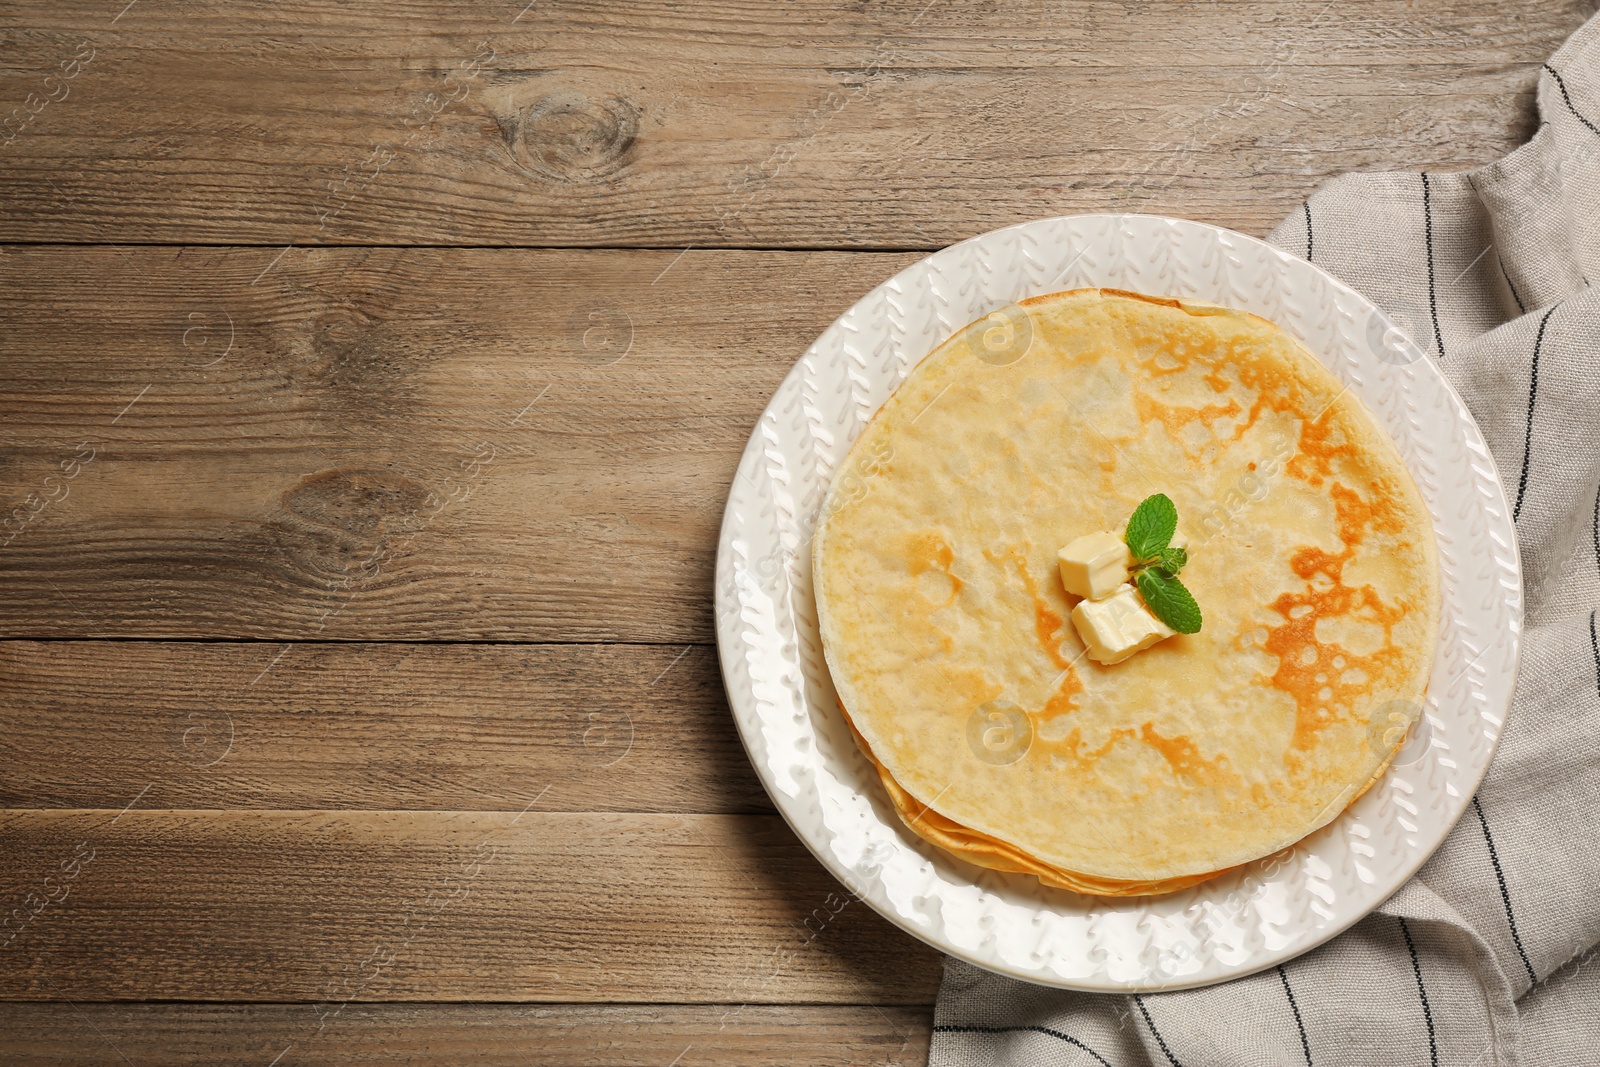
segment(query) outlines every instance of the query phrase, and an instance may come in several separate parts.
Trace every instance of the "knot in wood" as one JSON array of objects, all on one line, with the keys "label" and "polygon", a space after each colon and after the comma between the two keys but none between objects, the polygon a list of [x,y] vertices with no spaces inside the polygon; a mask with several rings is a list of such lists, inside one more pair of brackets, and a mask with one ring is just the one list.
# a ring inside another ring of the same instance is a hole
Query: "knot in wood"
[{"label": "knot in wood", "polygon": [[561,90],[549,94],[524,108],[511,131],[511,147],[524,167],[558,181],[579,182],[595,180],[611,174],[625,166],[639,130],[639,109],[623,98],[593,99],[577,91]]}]

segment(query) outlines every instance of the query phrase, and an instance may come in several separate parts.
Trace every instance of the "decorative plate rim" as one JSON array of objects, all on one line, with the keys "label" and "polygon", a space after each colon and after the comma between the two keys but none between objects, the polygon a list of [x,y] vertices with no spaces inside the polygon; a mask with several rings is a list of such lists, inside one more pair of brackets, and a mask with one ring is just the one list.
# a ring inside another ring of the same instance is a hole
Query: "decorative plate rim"
[{"label": "decorative plate rim", "polygon": [[[828,871],[851,892],[900,928],[947,954],[1026,982],[1084,991],[1135,992],[1192,988],[1255,973],[1321,945],[1376,909],[1426,862],[1462,815],[1491,763],[1514,690],[1521,645],[1522,576],[1508,498],[1481,433],[1458,393],[1427,354],[1367,299],[1317,266],[1252,237],[1205,223],[1152,214],[1063,215],[1016,224],[963,240],[909,265],[865,294],[822,333],[785,377],[753,429],[730,487],[719,535],[715,595],[719,659],[729,702],[745,750],[780,814]],[[1158,897],[1094,898],[1039,886],[1033,878],[975,868],[909,834],[894,817],[852,739],[830,736],[830,692],[810,590],[810,530],[834,464],[907,372],[953,332],[999,307],[1041,293],[1098,286],[1185,297],[1256,311],[1287,329],[1365,401],[1393,437],[1429,506],[1440,556],[1441,624],[1424,713],[1383,777],[1332,823],[1285,850],[1187,890]],[[1417,418],[1422,403],[1432,404],[1435,426]]]}]

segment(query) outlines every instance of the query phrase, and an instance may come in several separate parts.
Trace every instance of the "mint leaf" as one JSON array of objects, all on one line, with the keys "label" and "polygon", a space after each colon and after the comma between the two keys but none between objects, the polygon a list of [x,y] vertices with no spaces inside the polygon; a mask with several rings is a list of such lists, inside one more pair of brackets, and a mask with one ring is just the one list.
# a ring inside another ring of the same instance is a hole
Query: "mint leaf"
[{"label": "mint leaf", "polygon": [[1177,525],[1177,513],[1173,501],[1164,494],[1158,493],[1148,497],[1139,504],[1128,521],[1125,533],[1125,540],[1136,561],[1145,561],[1157,556],[1169,545]]},{"label": "mint leaf", "polygon": [[1191,594],[1179,580],[1152,569],[1143,569],[1135,577],[1138,589],[1150,611],[1177,633],[1190,634],[1198,632],[1202,626],[1202,615],[1199,607]]},{"label": "mint leaf", "polygon": [[1181,547],[1169,547],[1161,550],[1157,558],[1155,565],[1170,576],[1176,576],[1186,564],[1188,559],[1186,550]]}]

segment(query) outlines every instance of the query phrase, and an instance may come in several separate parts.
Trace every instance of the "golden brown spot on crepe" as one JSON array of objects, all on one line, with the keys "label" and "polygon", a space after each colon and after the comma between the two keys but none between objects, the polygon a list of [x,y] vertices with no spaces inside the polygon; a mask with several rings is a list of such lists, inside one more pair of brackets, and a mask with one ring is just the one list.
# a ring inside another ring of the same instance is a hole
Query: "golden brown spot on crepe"
[{"label": "golden brown spot on crepe", "polygon": [[[1278,414],[1296,417],[1302,422],[1301,447],[1307,449],[1306,424],[1326,417],[1334,405],[1323,400],[1322,396],[1307,388],[1307,383],[1296,375],[1272,367],[1260,358],[1257,342],[1246,338],[1234,338],[1228,344],[1225,357],[1235,368],[1240,385],[1255,392],[1255,398],[1237,437],[1256,422],[1262,412],[1269,409]],[[1314,434],[1308,449],[1314,451],[1321,447]],[[1316,410],[1309,410],[1308,398],[1316,401]]]},{"label": "golden brown spot on crepe", "polygon": [[[1234,398],[1225,403],[1194,407],[1167,405],[1137,388],[1132,394],[1136,413],[1141,423],[1161,422],[1170,438],[1182,442],[1180,431],[1191,422],[1198,421],[1214,433],[1217,419],[1237,417],[1244,410]],[[1183,337],[1155,336],[1141,339],[1143,343],[1159,346],[1159,355],[1174,361],[1171,368],[1153,368],[1148,371],[1154,379],[1187,370],[1198,356],[1207,368],[1202,376],[1215,392],[1225,393],[1233,386],[1224,373],[1224,364],[1215,350],[1203,336],[1193,338]],[[1237,440],[1253,425],[1261,409],[1262,401],[1257,400],[1241,423],[1233,428],[1228,440]],[[1233,358],[1231,349],[1222,358]],[[1248,384],[1241,373],[1241,384]]]},{"label": "golden brown spot on crepe", "polygon": [[1062,654],[1061,646],[1067,619],[1046,598],[1029,569],[1026,554],[1014,547],[995,554],[985,549],[985,555],[996,562],[1007,561],[1014,565],[1033,602],[1035,632],[1042,648],[1059,668],[1069,668],[1072,662]]},{"label": "golden brown spot on crepe", "polygon": [[[1397,523],[1392,501],[1375,484],[1373,501],[1364,500],[1351,488],[1335,483],[1330,487],[1342,549],[1337,554],[1312,546],[1303,546],[1291,556],[1290,567],[1308,585],[1304,591],[1281,594],[1271,605],[1286,621],[1269,629],[1264,650],[1278,658],[1278,668],[1269,684],[1289,694],[1296,704],[1296,726],[1290,746],[1291,753],[1312,749],[1316,734],[1336,720],[1335,708],[1349,707],[1350,697],[1371,693],[1371,684],[1353,684],[1327,676],[1328,664],[1337,657],[1371,678],[1384,678],[1401,653],[1392,643],[1392,628],[1408,611],[1404,605],[1391,607],[1383,603],[1370,586],[1352,587],[1344,585],[1342,571],[1370,529],[1392,529]],[[1333,643],[1322,644],[1315,635],[1318,619],[1350,614],[1384,626],[1385,647],[1365,657]]]},{"label": "golden brown spot on crepe", "polygon": [[1152,722],[1146,722],[1141,728],[1139,736],[1145,743],[1158,751],[1167,761],[1175,775],[1187,777],[1199,783],[1212,786],[1237,781],[1237,776],[1228,770],[1225,759],[1207,759],[1189,737],[1185,735],[1166,737],[1157,732]]},{"label": "golden brown spot on crepe", "polygon": [[1332,461],[1338,457],[1354,457],[1356,453],[1355,445],[1344,436],[1342,426],[1329,416],[1333,405],[1331,404],[1316,419],[1302,419],[1298,453],[1288,463],[1289,474],[1318,487],[1333,473]]},{"label": "golden brown spot on crepe", "polygon": [[1092,771],[1096,763],[1108,753],[1122,740],[1135,738],[1139,735],[1135,729],[1123,727],[1112,728],[1105,743],[1098,748],[1085,751],[1082,747],[1083,741],[1081,730],[1075,727],[1054,744],[1053,758],[1072,764],[1076,773],[1086,773]]},{"label": "golden brown spot on crepe", "polygon": [[1075,710],[1070,697],[1083,690],[1083,685],[1075,670],[1069,669],[1039,714],[1046,716],[1054,716]]},{"label": "golden brown spot on crepe", "polygon": [[[1283,594],[1272,605],[1286,621],[1269,631],[1264,650],[1278,657],[1279,667],[1270,684],[1289,694],[1296,704],[1296,726],[1290,746],[1291,755],[1314,748],[1316,734],[1337,720],[1336,709],[1349,709],[1352,699],[1371,693],[1373,679],[1385,677],[1402,656],[1392,643],[1392,626],[1407,613],[1405,608],[1385,605],[1370,587],[1353,588],[1343,585],[1342,570],[1370,529],[1393,532],[1402,528],[1389,485],[1373,482],[1371,502],[1344,485],[1332,483],[1328,490],[1334,501],[1342,551],[1335,553],[1304,545],[1290,558],[1291,569],[1309,585],[1304,592]],[[1335,460],[1360,462],[1363,456],[1334,413],[1338,402],[1310,396],[1297,377],[1267,370],[1235,351],[1229,354],[1241,360],[1240,382],[1258,391],[1246,425],[1266,409],[1298,417],[1301,426],[1296,451],[1284,467],[1287,474],[1316,488],[1333,477]],[[1386,646],[1369,656],[1359,656],[1335,644],[1322,645],[1315,636],[1317,620],[1347,614],[1383,625]],[[1330,696],[1321,696],[1328,661],[1338,655],[1349,660],[1355,682],[1337,681]],[[1308,399],[1316,399],[1316,410],[1308,410]]]},{"label": "golden brown spot on crepe", "polygon": [[[1266,368],[1247,358],[1248,346],[1241,344],[1236,347],[1230,346],[1229,358],[1240,361],[1239,378],[1242,385],[1257,391],[1244,425],[1245,429],[1253,425],[1263,410],[1270,409],[1276,413],[1297,417],[1301,423],[1297,451],[1285,467],[1290,475],[1313,486],[1320,486],[1333,472],[1333,460],[1340,457],[1360,458],[1359,448],[1346,436],[1343,421],[1334,417],[1338,396],[1330,402],[1314,394],[1309,395],[1304,383],[1298,377]],[[1315,410],[1310,410],[1308,399],[1315,400]]]},{"label": "golden brown spot on crepe", "polygon": [[1071,697],[1084,689],[1082,681],[1075,669],[1067,667],[1059,683],[1038,714],[1042,718],[1052,718],[1076,710]]},{"label": "golden brown spot on crepe", "polygon": [[1005,685],[990,678],[984,670],[958,666],[945,662],[936,665],[940,682],[951,692],[959,695],[963,703],[968,707],[975,708],[1001,697],[1005,691]]},{"label": "golden brown spot on crepe", "polygon": [[1034,617],[1036,632],[1041,645],[1057,666],[1064,668],[1070,667],[1070,661],[1062,654],[1060,634],[1065,624],[1063,617],[1055,612],[1041,597],[1034,593]]},{"label": "golden brown spot on crepe", "polygon": [[1181,441],[1179,431],[1189,423],[1197,420],[1203,423],[1208,430],[1214,430],[1216,419],[1238,415],[1242,410],[1237,401],[1231,399],[1225,404],[1206,405],[1198,408],[1165,405],[1141,391],[1134,391],[1133,397],[1136,413],[1141,422],[1160,421],[1173,439]]},{"label": "golden brown spot on crepe", "polygon": [[952,567],[954,559],[953,549],[943,535],[935,530],[911,537],[908,555],[908,565],[914,578],[930,570],[939,570],[951,581],[951,593],[945,603],[952,603],[963,587],[961,579],[953,573]]}]

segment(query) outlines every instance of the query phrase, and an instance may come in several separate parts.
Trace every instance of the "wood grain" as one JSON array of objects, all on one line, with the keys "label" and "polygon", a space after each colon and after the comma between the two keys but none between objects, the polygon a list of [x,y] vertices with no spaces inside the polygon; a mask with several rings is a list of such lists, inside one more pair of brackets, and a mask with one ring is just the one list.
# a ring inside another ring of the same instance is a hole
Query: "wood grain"
[{"label": "wood grain", "polygon": [[709,642],[716,530],[737,459],[763,406],[804,347],[857,297],[916,257],[903,255],[705,252],[638,252],[381,249],[274,250],[25,247],[0,254],[0,518],[13,517],[0,549],[0,633],[18,637],[80,637]]},{"label": "wood grain", "polygon": [[714,649],[706,646],[404,645],[6,641],[0,652],[0,808],[121,808],[137,795],[143,808],[519,810],[536,799],[544,811],[771,812],[772,808],[743,751],[723,694]]},{"label": "wood grain", "polygon": [[320,1002],[325,1013],[359,1000],[926,1004],[938,984],[938,955],[847,896],[776,816],[570,814],[542,812],[391,812],[387,813],[150,811],[135,806],[128,811],[0,811],[0,895],[14,939],[0,951],[0,999],[168,999]]},{"label": "wood grain", "polygon": [[1497,158],[1531,133],[1536,66],[1595,8],[1594,0],[1506,8],[1483,0],[1261,0],[964,4],[923,0],[434,2],[67,0],[0,11],[0,191],[0,317],[0,636],[0,999],[0,1057],[11,1063],[172,1063],[915,1064],[924,1060],[939,957],[845,894],[770,811],[729,724],[709,642],[716,528],[734,466],[757,415],[805,345],[859,295],[916,257],[864,251],[930,249],[1005,223],[1079,210],[1177,213],[1263,234],[1326,177],[1353,170],[1461,168]]},{"label": "wood grain", "polygon": [[6,1062],[17,1067],[127,1067],[128,1063],[207,1067],[221,1063],[253,1063],[292,1067],[315,1063],[368,1064],[406,1063],[415,1067],[453,1067],[465,1063],[494,1067],[648,1067],[783,1067],[800,1062],[818,1067],[921,1067],[926,1061],[932,1010],[926,1007],[712,1005],[708,1006],[439,1004],[353,1004],[319,1032],[317,1015],[305,1004],[212,1005],[204,1004],[10,1004],[0,1004],[0,1033],[6,1034]]},{"label": "wood grain", "polygon": [[929,248],[1022,219],[1087,210],[1128,209],[1181,214],[1262,234],[1326,177],[1353,170],[1462,167],[1493,160],[1532,132],[1534,71],[1594,7],[1592,0],[1520,5],[1515,16],[1489,0],[1295,0],[962,3],[722,0],[712,4],[448,2],[355,7],[326,0],[144,2],[121,14],[93,0],[71,0],[5,14],[0,92],[12,124],[0,132],[0,181],[8,191],[0,239],[17,241],[427,244]]}]

